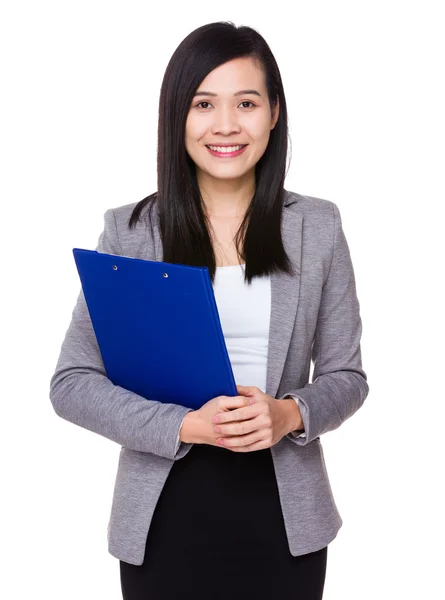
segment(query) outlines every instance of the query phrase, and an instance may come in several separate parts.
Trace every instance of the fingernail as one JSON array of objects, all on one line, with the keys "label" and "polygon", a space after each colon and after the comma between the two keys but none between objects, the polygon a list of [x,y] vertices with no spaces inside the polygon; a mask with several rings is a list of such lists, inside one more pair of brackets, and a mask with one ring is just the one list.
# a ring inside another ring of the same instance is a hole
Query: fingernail
[{"label": "fingernail", "polygon": [[212,422],[219,422],[219,420],[220,420],[218,416],[215,416],[212,418]]}]

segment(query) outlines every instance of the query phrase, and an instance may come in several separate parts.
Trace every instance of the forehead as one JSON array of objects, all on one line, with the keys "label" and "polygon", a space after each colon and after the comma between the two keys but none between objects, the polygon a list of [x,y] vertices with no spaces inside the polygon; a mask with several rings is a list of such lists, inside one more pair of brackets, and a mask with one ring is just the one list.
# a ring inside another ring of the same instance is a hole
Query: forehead
[{"label": "forehead", "polygon": [[232,95],[235,91],[253,89],[258,90],[262,96],[265,92],[265,80],[264,73],[259,63],[250,57],[243,57],[232,60],[220,65],[208,74],[197,88],[197,92],[202,91],[211,92],[220,95]]}]

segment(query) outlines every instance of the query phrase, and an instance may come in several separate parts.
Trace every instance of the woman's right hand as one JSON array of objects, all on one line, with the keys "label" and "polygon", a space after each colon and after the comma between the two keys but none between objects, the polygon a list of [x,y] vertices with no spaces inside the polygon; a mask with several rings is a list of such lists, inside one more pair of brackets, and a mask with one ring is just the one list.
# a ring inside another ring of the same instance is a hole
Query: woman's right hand
[{"label": "woman's right hand", "polygon": [[217,444],[217,439],[221,437],[221,434],[214,431],[214,425],[212,418],[219,413],[228,411],[249,405],[249,398],[245,396],[218,396],[205,403],[200,409],[187,413],[186,417],[191,414],[195,422],[194,432],[194,443],[200,443],[222,447]]}]

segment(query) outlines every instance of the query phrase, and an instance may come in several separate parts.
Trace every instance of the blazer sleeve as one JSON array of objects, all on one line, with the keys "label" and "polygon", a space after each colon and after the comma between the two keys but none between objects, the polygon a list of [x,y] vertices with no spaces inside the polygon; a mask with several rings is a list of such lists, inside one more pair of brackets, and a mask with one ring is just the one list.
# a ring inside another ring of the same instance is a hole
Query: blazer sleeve
[{"label": "blazer sleeve", "polygon": [[[92,325],[82,289],[81,288],[61,349],[55,371],[50,382],[50,400],[57,415],[75,424],[105,437],[129,449],[151,453],[174,460],[180,459],[187,454],[193,444],[178,442],[180,428],[186,413],[193,410],[178,404],[166,403],[146,399],[122,387],[115,385],[107,378],[96,337]],[[113,208],[104,213],[104,229],[100,236],[96,250],[103,253],[122,254]]]},{"label": "blazer sleeve", "polygon": [[290,432],[286,436],[298,445],[306,445],[321,435],[337,428],[361,407],[369,391],[367,376],[362,367],[361,350],[360,344],[362,329],[359,301],[357,297],[355,277],[348,244],[342,226],[341,216],[337,205],[333,202],[334,224],[333,247],[331,263],[327,278],[323,286],[312,349],[312,359],[314,363],[313,381],[301,388],[287,390],[286,394],[297,397],[305,433],[304,437],[298,432]]}]

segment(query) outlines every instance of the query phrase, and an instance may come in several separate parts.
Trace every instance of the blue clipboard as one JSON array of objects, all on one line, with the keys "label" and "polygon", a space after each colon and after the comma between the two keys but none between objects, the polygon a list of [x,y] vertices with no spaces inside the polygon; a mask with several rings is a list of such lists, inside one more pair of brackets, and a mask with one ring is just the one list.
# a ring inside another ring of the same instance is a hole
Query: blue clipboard
[{"label": "blue clipboard", "polygon": [[238,393],[222,329],[208,268],[173,264],[127,257],[78,248],[74,248],[73,253],[90,317],[100,350],[107,376],[113,383],[151,400],[182,405],[197,410],[209,400],[220,395],[234,396]]}]

